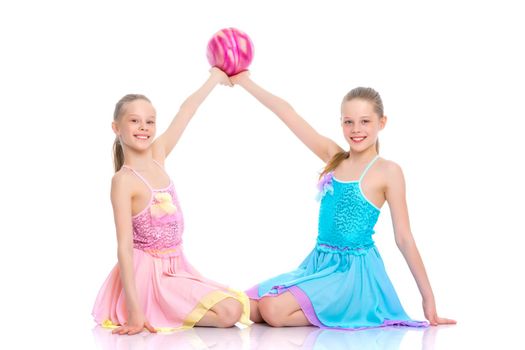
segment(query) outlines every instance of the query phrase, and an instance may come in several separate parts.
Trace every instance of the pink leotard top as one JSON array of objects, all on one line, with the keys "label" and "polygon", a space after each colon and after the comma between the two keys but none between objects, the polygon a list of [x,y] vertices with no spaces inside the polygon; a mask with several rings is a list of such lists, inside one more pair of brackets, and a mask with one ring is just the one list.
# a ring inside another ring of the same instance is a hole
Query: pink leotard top
[{"label": "pink leotard top", "polygon": [[[145,183],[151,193],[151,197],[147,206],[140,212],[132,217],[134,248],[142,250],[156,257],[165,257],[176,256],[180,252],[184,225],[183,217],[172,180],[166,188],[158,189],[153,189],[146,179],[135,170],[128,166],[122,166],[130,170]],[[156,164],[164,170],[160,164],[155,161]]]}]

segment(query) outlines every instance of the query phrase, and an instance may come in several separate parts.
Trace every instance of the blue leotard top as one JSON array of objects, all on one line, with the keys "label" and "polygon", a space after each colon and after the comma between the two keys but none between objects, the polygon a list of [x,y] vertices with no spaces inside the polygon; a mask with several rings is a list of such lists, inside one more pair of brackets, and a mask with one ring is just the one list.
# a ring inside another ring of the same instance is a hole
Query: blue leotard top
[{"label": "blue leotard top", "polygon": [[366,250],[374,245],[372,237],[374,233],[374,227],[381,211],[364,196],[361,185],[362,180],[369,169],[378,158],[377,155],[367,166],[358,180],[346,182],[337,180],[333,175],[333,172],[326,174],[320,182],[320,188],[322,196],[319,214],[317,246],[358,253]]}]

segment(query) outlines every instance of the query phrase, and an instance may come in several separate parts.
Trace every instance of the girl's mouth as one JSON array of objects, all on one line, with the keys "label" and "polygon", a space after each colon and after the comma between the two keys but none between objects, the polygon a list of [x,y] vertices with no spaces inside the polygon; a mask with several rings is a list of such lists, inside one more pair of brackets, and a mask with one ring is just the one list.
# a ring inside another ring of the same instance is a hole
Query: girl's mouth
[{"label": "girl's mouth", "polygon": [[366,140],[366,136],[354,136],[356,137],[351,137],[351,139],[352,141],[357,143],[362,142],[365,138]]}]

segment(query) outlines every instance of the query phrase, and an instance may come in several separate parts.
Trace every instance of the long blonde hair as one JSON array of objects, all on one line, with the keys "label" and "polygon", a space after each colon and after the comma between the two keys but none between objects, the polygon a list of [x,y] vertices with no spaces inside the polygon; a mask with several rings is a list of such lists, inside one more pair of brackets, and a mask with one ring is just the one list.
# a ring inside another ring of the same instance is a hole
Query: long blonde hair
[{"label": "long blonde hair", "polygon": [[[119,120],[123,113],[125,108],[126,104],[132,102],[136,100],[144,100],[152,103],[146,96],[139,94],[127,94],[120,99],[115,106],[113,118],[115,122]],[[124,163],[124,155],[123,151],[122,146],[118,137],[116,137],[113,144],[113,160],[115,172],[119,171]]]},{"label": "long blonde hair", "polygon": [[[341,110],[342,110],[344,103],[350,101],[354,99],[361,99],[372,103],[375,112],[381,119],[384,115],[384,109],[382,99],[377,91],[369,87],[358,87],[353,89],[345,95],[342,101],[341,106]],[[321,178],[326,174],[334,170],[344,160],[349,158],[350,154],[348,151],[341,151],[334,155],[329,161],[321,173],[319,178]],[[379,154],[379,141],[376,141],[376,150]]]}]

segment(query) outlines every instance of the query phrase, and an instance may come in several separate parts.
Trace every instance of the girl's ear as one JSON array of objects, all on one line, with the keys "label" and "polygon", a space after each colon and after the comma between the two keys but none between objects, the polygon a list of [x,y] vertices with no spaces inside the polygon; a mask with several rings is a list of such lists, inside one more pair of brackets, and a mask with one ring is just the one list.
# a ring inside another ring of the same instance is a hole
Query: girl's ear
[{"label": "girl's ear", "polygon": [[387,122],[387,116],[385,115],[381,118],[380,119],[380,130],[382,130],[385,126]]},{"label": "girl's ear", "polygon": [[117,135],[115,136],[120,136],[120,134],[117,123],[114,120],[112,123],[112,128],[114,132]]}]

